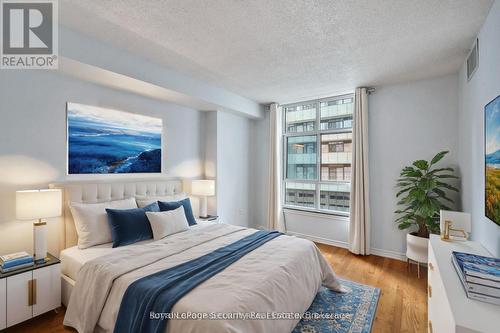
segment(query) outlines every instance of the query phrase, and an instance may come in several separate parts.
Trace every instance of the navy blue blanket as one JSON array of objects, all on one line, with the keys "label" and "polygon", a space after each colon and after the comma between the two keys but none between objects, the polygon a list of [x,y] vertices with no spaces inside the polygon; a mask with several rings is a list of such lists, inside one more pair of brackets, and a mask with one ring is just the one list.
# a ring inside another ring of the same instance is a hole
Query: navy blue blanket
[{"label": "navy blue blanket", "polygon": [[150,319],[150,312],[161,313],[169,313],[177,301],[198,285],[220,272],[250,252],[283,233],[275,231],[258,231],[252,234],[226,246],[220,248],[210,253],[179,265],[142,278],[130,284],[123,297],[114,330],[115,333],[137,332],[146,333],[164,333],[167,323],[167,319],[158,320]]}]

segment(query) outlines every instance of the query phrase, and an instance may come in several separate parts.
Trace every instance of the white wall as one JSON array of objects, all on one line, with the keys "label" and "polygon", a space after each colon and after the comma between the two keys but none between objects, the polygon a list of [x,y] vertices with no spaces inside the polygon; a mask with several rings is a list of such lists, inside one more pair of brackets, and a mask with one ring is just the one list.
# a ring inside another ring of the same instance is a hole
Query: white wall
[{"label": "white wall", "polygon": [[[204,158],[205,169],[204,176],[205,179],[217,179],[217,116],[217,111],[203,112],[204,134],[203,132],[205,153]],[[216,196],[210,197],[208,199],[208,214],[213,215],[217,215],[217,204],[218,186],[216,186]]]},{"label": "white wall", "polygon": [[250,153],[252,157],[250,163],[250,190],[251,194],[250,225],[255,228],[264,229],[267,227],[268,192],[269,188],[268,178],[269,158],[269,143],[270,139],[269,132],[269,120],[270,122],[269,112],[265,111],[265,117],[260,119],[252,120],[251,126]]},{"label": "white wall", "polygon": [[[259,209],[263,205],[267,205],[263,201],[255,199],[260,187],[266,186],[266,179],[255,180],[255,164],[258,160],[265,164],[267,155],[262,155],[262,149],[257,156],[255,150],[256,144],[267,145],[261,138],[255,136],[255,120],[239,115],[222,111],[203,112],[203,119],[205,134],[204,138],[205,178],[210,179],[216,178],[216,196],[209,198],[208,203],[209,214],[217,214],[224,223],[249,227],[261,227],[257,221],[262,221],[262,212],[265,219],[265,209]],[[268,193],[260,191],[260,199]],[[262,119],[258,123],[266,121]],[[256,210],[255,204],[259,205]]]},{"label": "white wall", "polygon": [[[164,122],[163,158],[164,170],[164,177],[194,178],[203,176],[204,139],[200,133],[202,129],[201,112],[172,104],[91,84],[60,74],[55,71],[31,71],[12,70],[1,71],[0,78],[0,253],[32,249],[32,229],[31,222],[15,222],[15,191],[19,189],[44,188],[49,182],[73,179],[88,179],[88,176],[66,176],[66,102],[75,102],[104,107],[108,107],[162,118]],[[112,179],[114,175],[91,176],[90,178]],[[50,225],[53,237],[58,228]]]},{"label": "white wall", "polygon": [[251,144],[250,137],[252,123],[250,119],[229,113],[218,111],[217,118],[217,212],[223,222],[235,225],[247,226],[251,225],[250,209],[251,191],[250,184],[251,180],[250,165],[251,158],[250,151]]},{"label": "white wall", "polygon": [[463,193],[462,202],[464,210],[472,214],[472,238],[481,242],[496,257],[500,257],[500,227],[485,217],[484,204],[484,106],[500,94],[500,1],[496,0],[492,7],[486,21],[479,34],[479,67],[471,80],[467,83],[465,63],[459,74],[460,110],[459,124],[460,142],[459,164],[461,169]]},{"label": "white wall", "polygon": [[458,83],[456,74],[448,76],[382,87],[377,87],[375,92],[369,98],[369,143],[371,225],[371,246],[376,249],[398,253],[402,253],[406,251],[405,231],[400,231],[394,222],[396,206],[396,192],[395,184],[401,169],[418,159],[430,159],[436,153],[442,150],[450,150],[442,165],[451,166],[456,166],[458,154]]}]

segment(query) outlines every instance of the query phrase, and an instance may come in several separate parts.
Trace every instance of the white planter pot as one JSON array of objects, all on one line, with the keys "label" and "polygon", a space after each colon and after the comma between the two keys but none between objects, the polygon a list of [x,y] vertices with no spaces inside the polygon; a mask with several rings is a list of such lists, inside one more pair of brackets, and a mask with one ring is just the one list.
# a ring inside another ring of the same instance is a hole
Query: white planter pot
[{"label": "white planter pot", "polygon": [[407,246],[406,257],[414,261],[421,263],[428,263],[428,243],[429,239],[416,236],[409,233],[407,235]]}]

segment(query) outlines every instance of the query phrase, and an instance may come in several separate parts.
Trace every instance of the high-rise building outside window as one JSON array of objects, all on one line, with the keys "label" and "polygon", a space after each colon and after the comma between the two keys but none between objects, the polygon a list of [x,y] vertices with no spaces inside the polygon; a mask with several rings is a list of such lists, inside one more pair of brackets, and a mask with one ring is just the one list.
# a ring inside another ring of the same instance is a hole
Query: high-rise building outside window
[{"label": "high-rise building outside window", "polygon": [[352,134],[354,99],[354,95],[346,95],[311,101],[289,104],[282,107],[284,114],[284,131],[283,135],[284,149],[284,168],[283,195],[285,207],[313,211],[318,211],[343,215],[349,215],[352,150]]}]

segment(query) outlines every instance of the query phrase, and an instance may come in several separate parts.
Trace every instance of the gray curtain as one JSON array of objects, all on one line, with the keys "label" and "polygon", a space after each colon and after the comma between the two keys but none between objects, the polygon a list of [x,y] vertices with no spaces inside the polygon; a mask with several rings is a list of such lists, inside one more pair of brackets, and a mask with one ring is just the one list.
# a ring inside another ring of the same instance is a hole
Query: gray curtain
[{"label": "gray curtain", "polygon": [[349,238],[349,246],[352,253],[364,255],[370,254],[370,215],[369,192],[369,173],[368,150],[368,97],[366,88],[356,88],[355,99],[353,138],[353,147],[351,187]]}]

